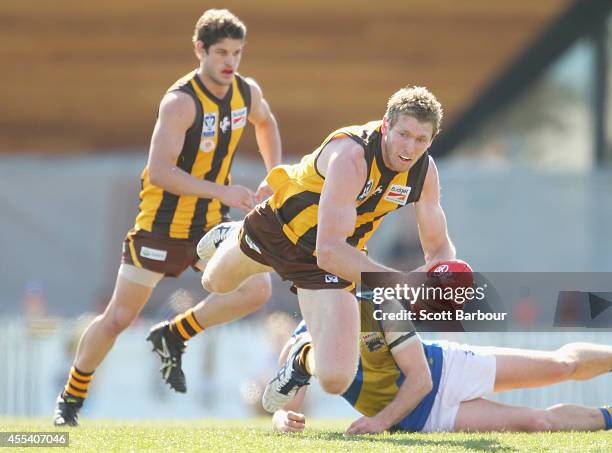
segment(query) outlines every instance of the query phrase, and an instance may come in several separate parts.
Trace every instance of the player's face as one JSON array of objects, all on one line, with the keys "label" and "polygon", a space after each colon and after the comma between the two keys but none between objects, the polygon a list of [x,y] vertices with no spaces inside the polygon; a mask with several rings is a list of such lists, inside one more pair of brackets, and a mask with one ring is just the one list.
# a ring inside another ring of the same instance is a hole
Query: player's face
[{"label": "player's face", "polygon": [[233,79],[234,74],[237,70],[241,59],[244,43],[242,40],[225,38],[220,41],[210,46],[207,52],[202,50],[199,54],[201,58],[203,71],[213,82],[219,85],[227,86],[231,84]]},{"label": "player's face", "polygon": [[404,172],[410,169],[415,162],[423,155],[432,143],[433,135],[433,125],[428,122],[422,123],[412,116],[408,115],[400,115],[393,127],[389,128],[388,118],[384,117],[381,131],[383,134],[383,145],[382,147],[384,164],[390,169],[397,172]]}]

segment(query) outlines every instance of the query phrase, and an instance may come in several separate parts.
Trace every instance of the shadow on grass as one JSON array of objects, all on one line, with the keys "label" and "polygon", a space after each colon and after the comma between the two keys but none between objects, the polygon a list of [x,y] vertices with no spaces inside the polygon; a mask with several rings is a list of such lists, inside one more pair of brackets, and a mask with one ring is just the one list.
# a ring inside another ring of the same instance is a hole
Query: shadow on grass
[{"label": "shadow on grass", "polygon": [[316,438],[327,440],[341,440],[345,442],[376,442],[389,443],[408,447],[412,446],[417,447],[436,447],[442,450],[452,447],[460,447],[465,449],[491,452],[512,451],[519,451],[514,448],[484,437],[479,437],[462,440],[449,440],[429,439],[425,436],[413,437],[408,433],[401,435],[399,439],[395,433],[393,438],[365,435],[346,436],[342,433],[319,433]]}]

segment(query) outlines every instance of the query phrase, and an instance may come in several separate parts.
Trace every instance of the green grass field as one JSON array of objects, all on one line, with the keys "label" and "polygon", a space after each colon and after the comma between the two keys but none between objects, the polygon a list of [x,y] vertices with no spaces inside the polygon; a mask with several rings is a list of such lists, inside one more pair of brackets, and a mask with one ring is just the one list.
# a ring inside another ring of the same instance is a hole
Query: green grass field
[{"label": "green grass field", "polygon": [[[509,434],[391,434],[364,436],[344,437],[342,432],[349,425],[349,420],[307,420],[308,430],[303,434],[283,435],[271,431],[268,418],[246,420],[156,421],[119,421],[83,420],[81,427],[70,429],[70,448],[23,448],[10,451],[103,451],[165,451],[188,452],[205,451],[290,452],[340,452],[369,451],[400,452],[413,451],[474,452],[599,452],[612,451],[612,432],[583,433]],[[22,419],[0,418],[0,432],[15,431],[54,431],[48,419]]]}]

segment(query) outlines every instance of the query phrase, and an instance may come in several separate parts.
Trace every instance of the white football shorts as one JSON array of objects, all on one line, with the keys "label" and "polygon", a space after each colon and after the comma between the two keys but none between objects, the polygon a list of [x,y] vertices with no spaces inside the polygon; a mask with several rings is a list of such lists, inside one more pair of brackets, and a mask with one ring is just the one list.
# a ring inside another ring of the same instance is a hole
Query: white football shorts
[{"label": "white football shorts", "polygon": [[459,409],[460,403],[488,395],[493,393],[496,373],[496,361],[495,356],[480,352],[476,353],[472,350],[470,345],[444,341],[436,341],[443,349],[443,364],[439,388],[430,414],[421,432],[450,432],[454,431],[455,420]]}]

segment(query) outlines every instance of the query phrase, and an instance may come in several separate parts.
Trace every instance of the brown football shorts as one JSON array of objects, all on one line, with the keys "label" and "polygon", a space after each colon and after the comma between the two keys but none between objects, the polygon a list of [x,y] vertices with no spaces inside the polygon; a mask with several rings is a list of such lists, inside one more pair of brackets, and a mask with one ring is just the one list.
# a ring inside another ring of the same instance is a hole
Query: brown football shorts
[{"label": "brown football shorts", "polygon": [[243,227],[240,233],[240,249],[248,256],[261,264],[272,267],[284,280],[292,281],[295,288],[312,289],[345,289],[350,290],[354,289],[354,284],[328,272],[318,267],[316,257],[301,247],[292,243],[285,235],[282,230],[282,226],[269,204],[264,202],[248,213],[244,220]]},{"label": "brown football shorts", "polygon": [[142,230],[132,229],[127,234],[123,244],[122,263],[132,265],[159,273],[169,277],[177,277],[190,266],[197,272],[201,272],[195,265],[199,259],[196,250],[198,241],[192,241],[188,239],[176,239]]}]

